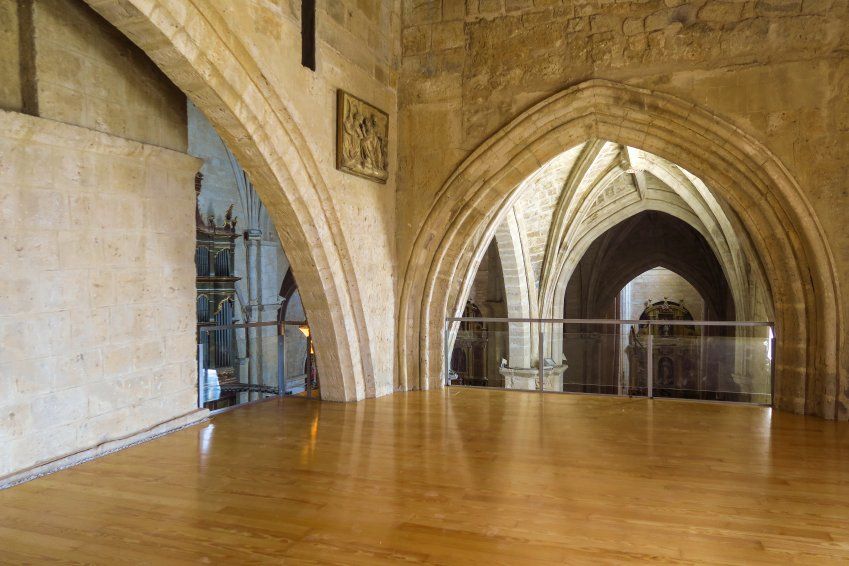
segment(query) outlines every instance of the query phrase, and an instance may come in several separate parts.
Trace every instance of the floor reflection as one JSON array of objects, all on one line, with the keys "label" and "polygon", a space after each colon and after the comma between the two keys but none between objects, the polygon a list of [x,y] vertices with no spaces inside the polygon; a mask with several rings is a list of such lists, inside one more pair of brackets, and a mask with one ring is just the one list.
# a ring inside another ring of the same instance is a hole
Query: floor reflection
[{"label": "floor reflection", "polygon": [[849,425],[771,411],[767,408],[724,404],[448,388],[443,391],[413,392],[348,404],[294,398],[276,399],[216,415],[211,421],[0,493],[0,544],[6,561],[21,562],[54,559],[86,561],[104,556],[142,562],[215,560],[239,563],[288,559],[372,564],[380,562],[592,562],[628,559],[640,561],[781,562],[794,551],[816,563],[849,555]]}]

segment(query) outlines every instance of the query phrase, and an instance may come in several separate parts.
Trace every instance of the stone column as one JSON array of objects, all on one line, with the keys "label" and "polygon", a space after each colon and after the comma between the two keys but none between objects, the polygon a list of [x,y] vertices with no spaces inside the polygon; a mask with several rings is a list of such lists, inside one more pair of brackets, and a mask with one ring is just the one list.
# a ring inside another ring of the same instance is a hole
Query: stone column
[{"label": "stone column", "polygon": [[[253,322],[259,320],[259,306],[261,262],[261,254],[260,249],[262,232],[258,229],[252,228],[244,232],[244,242],[246,250],[245,258],[246,264],[246,286],[248,293],[248,303],[246,311],[248,315],[246,322]],[[261,367],[261,328],[255,329],[246,329],[246,337],[248,336],[246,352],[249,362],[248,384],[260,384],[259,371]]]}]

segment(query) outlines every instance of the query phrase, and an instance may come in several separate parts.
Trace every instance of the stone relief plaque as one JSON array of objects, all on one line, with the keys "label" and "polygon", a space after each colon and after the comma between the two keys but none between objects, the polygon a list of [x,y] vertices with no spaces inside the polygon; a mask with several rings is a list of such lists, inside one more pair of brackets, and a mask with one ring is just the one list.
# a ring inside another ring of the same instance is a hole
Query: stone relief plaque
[{"label": "stone relief plaque", "polygon": [[388,177],[388,114],[342,90],[338,90],[337,99],[337,153],[336,157],[337,169],[355,175],[370,179],[384,184]]}]

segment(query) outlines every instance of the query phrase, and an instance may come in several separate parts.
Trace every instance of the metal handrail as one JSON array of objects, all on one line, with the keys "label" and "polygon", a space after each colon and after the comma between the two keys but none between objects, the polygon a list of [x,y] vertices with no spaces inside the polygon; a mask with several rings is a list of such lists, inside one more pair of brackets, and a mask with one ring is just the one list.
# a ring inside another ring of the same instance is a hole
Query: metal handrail
[{"label": "metal handrail", "polygon": [[[203,393],[201,381],[206,382],[207,376],[204,347],[206,338],[214,331],[225,330],[244,330],[254,328],[272,327],[278,329],[277,340],[277,385],[276,390],[278,395],[284,395],[289,381],[286,376],[285,333],[282,328],[289,326],[300,327],[309,323],[304,320],[276,320],[272,321],[237,323],[218,325],[206,325],[198,326],[197,332],[198,396],[198,406],[203,408]],[[233,384],[238,387],[244,386],[254,391],[268,393],[275,389],[271,386],[259,386],[255,384],[240,384]],[[310,382],[308,388],[312,398],[312,383]]]},{"label": "metal handrail", "polygon": [[307,324],[307,321],[279,321],[281,322],[276,321],[270,321],[247,323],[236,323],[227,325],[205,326],[200,326],[198,329],[199,332],[206,332],[214,330],[235,329],[241,329],[261,327],[275,327],[279,325],[286,326],[290,326],[294,325],[299,326]]},{"label": "metal handrail", "polygon": [[544,318],[515,318],[493,317],[446,317],[446,322],[492,322],[517,323],[592,324],[605,324],[614,325],[637,324],[660,325],[703,326],[767,327],[774,327],[774,322],[770,321],[709,321],[687,320],[643,319],[566,319]]}]

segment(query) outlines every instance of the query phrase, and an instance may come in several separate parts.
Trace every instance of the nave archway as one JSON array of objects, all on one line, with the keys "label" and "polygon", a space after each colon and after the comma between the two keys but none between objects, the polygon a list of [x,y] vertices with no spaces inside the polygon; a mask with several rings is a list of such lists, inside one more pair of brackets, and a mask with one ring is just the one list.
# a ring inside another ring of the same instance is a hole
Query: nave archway
[{"label": "nave archway", "polygon": [[375,380],[362,301],[351,258],[331,196],[308,143],[289,110],[289,104],[267,83],[256,80],[264,75],[239,39],[228,31],[221,15],[211,10],[202,11],[195,3],[187,0],[85,0],[95,11],[142,49],[159,68],[180,88],[210,121],[249,175],[272,219],[298,280],[304,306],[310,314],[324,399],[347,401],[375,396]]},{"label": "nave archway", "polygon": [[764,275],[774,312],[777,339],[774,405],[780,409],[835,418],[838,408],[839,345],[843,327],[832,256],[817,219],[798,184],[783,165],[760,142],[710,112],[672,96],[602,80],[591,80],[556,94],[523,113],[477,149],[446,182],[415,243],[405,276],[399,324],[401,386],[408,388],[440,387],[444,319],[456,313],[483,244],[489,241],[522,182],[563,151],[594,140],[607,140],[653,154],[683,167],[703,181],[726,207],[735,211]]}]

